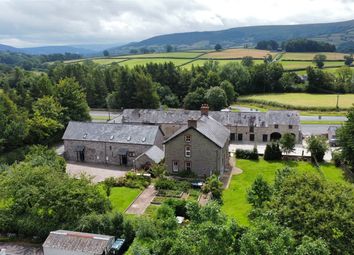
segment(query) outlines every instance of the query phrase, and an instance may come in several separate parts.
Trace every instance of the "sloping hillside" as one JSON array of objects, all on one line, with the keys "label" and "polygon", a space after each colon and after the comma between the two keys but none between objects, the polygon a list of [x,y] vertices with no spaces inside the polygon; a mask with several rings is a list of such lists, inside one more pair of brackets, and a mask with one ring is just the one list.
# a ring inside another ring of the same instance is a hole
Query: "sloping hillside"
[{"label": "sloping hillside", "polygon": [[109,49],[112,54],[117,54],[126,53],[133,49],[138,49],[144,47],[151,47],[161,51],[167,44],[177,46],[180,50],[193,49],[212,48],[216,43],[221,43],[224,48],[240,46],[247,44],[252,45],[261,40],[270,40],[283,41],[295,38],[306,38],[319,40],[333,43],[337,46],[349,42],[354,41],[354,20],[342,22],[314,24],[292,25],[255,26],[234,28],[230,29],[217,31],[194,32],[170,34],[153,37],[136,43],[132,43],[118,47]]}]

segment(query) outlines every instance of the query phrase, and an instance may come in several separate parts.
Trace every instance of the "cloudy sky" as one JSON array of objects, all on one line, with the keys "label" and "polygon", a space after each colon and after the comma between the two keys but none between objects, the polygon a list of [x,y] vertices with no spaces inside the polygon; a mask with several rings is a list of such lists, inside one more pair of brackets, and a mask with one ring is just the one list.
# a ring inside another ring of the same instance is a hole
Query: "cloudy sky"
[{"label": "cloudy sky", "polygon": [[156,35],[170,33],[190,31],[217,30],[240,26],[264,25],[273,24],[295,24],[328,22],[348,20],[354,18],[354,0],[0,0],[0,43],[21,47],[45,45],[83,44],[104,43],[111,43],[137,41]]}]

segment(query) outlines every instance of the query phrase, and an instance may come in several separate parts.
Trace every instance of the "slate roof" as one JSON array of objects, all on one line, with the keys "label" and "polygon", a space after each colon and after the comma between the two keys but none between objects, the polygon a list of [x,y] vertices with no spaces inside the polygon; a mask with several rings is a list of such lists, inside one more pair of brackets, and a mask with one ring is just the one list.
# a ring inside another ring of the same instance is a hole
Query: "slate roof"
[{"label": "slate roof", "polygon": [[136,160],[138,160],[142,155],[146,155],[148,157],[156,163],[160,163],[163,160],[164,156],[164,151],[159,148],[159,147],[155,145],[151,147],[146,151],[137,157]]},{"label": "slate roof", "polygon": [[63,136],[62,140],[71,140],[90,141],[109,142],[114,143],[135,144],[154,145],[156,137],[159,131],[159,127],[152,125],[140,125],[118,124],[103,123],[83,122],[77,122],[71,121],[68,125]]},{"label": "slate roof", "polygon": [[[78,232],[62,230],[58,230],[56,231],[52,231],[47,238],[42,247],[64,250],[69,251],[80,252],[90,254],[103,254],[108,245],[114,241],[114,237],[110,236],[94,234]],[[110,249],[110,247],[107,248]]]},{"label": "slate roof", "polygon": [[[222,149],[224,147],[226,142],[227,142],[230,135],[230,131],[217,121],[210,116],[208,116],[202,115],[197,121],[197,125],[195,129],[202,134],[207,138],[213,142]],[[168,139],[163,143],[167,143],[185,131],[191,128],[193,127],[191,127],[185,126],[180,129]]]},{"label": "slate roof", "polygon": [[[298,111],[279,111],[257,112],[242,112],[220,111],[209,111],[209,115],[217,121],[221,123],[225,126],[246,126],[267,127],[274,124],[283,125],[300,125],[300,117]],[[198,119],[200,116],[200,111],[196,110],[173,109],[169,110],[139,109],[125,109],[122,114],[121,119],[123,123],[155,124],[175,124],[186,125],[189,119]],[[115,123],[115,120],[111,121]]]}]

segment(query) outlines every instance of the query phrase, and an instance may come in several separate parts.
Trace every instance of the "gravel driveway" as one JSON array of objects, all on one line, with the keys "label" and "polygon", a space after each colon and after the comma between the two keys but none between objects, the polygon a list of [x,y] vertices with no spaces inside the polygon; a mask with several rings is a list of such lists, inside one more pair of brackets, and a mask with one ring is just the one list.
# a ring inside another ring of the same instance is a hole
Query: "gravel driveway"
[{"label": "gravel driveway", "polygon": [[91,177],[93,182],[96,183],[100,182],[109,177],[121,177],[125,175],[131,168],[120,166],[116,166],[97,164],[80,163],[72,162],[67,162],[66,172],[72,176],[79,177],[80,177],[81,174],[85,174]]}]

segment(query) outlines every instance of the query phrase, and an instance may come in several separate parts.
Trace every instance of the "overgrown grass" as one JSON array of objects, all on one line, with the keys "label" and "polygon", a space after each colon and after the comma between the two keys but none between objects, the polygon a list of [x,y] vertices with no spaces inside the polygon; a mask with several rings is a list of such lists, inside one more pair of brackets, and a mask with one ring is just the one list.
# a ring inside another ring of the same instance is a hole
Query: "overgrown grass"
[{"label": "overgrown grass", "polygon": [[311,121],[304,120],[300,121],[301,124],[310,125],[341,125],[345,123],[341,121],[320,121],[322,120],[315,121]]},{"label": "overgrown grass", "polygon": [[258,161],[244,160],[237,160],[237,167],[243,170],[243,173],[233,176],[229,188],[223,192],[223,199],[224,203],[222,210],[228,215],[235,218],[238,223],[245,226],[249,225],[248,216],[251,210],[251,206],[247,200],[247,192],[258,175],[261,175],[268,183],[273,183],[277,169],[282,169],[288,165],[291,167],[295,168],[300,172],[311,172],[319,175],[331,182],[338,182],[342,183],[346,182],[344,179],[343,172],[340,168],[336,168],[333,164],[322,164],[318,171],[311,163],[304,162],[288,161],[267,162],[262,159]]},{"label": "overgrown grass", "polygon": [[124,187],[114,187],[111,189],[111,193],[109,198],[112,206],[113,211],[115,211],[124,212],[128,207],[140,193],[142,191],[139,189],[135,189]]}]

